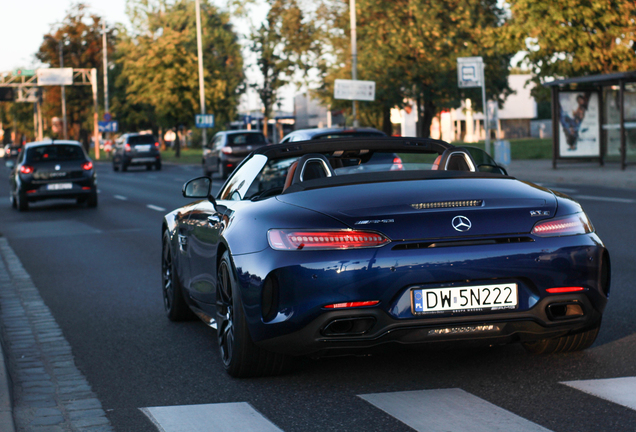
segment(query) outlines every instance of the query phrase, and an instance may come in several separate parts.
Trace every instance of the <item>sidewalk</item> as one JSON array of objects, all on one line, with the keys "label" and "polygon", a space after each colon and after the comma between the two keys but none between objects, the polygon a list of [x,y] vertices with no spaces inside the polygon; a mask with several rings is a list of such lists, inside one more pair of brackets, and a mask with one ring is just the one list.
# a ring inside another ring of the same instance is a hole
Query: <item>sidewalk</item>
[{"label": "sidewalk", "polygon": [[557,169],[552,169],[552,160],[513,160],[507,170],[510,175],[518,179],[549,185],[559,184],[580,185],[589,185],[636,190],[636,165],[627,166],[623,172],[619,163],[607,163],[601,167],[598,162],[592,162],[577,163],[558,161]]}]

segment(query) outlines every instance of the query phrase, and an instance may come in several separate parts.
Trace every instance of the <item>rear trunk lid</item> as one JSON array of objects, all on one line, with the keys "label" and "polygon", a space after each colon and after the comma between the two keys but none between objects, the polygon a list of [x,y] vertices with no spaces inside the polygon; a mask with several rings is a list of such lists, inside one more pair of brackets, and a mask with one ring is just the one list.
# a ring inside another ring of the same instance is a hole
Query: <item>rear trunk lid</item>
[{"label": "rear trunk lid", "polygon": [[280,201],[329,215],[352,228],[379,231],[395,241],[452,238],[481,237],[529,233],[537,221],[555,216],[557,202],[555,196],[549,191],[538,186],[512,179],[472,178],[455,178],[364,184],[316,189],[277,196]]}]

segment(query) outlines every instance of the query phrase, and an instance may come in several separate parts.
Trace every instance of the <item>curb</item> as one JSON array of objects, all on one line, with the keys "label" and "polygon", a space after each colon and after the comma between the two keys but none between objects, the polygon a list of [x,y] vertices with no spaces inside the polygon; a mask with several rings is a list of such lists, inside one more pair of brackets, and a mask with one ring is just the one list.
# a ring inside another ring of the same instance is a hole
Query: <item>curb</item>
[{"label": "curb", "polygon": [[2,342],[0,339],[0,430],[6,432],[16,432],[13,416],[13,403],[9,376],[2,347]]}]

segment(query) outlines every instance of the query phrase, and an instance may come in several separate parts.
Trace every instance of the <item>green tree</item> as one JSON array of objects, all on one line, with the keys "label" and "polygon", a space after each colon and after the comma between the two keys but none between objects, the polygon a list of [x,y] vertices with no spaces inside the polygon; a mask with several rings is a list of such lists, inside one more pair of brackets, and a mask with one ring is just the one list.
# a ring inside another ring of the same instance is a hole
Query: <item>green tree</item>
[{"label": "green tree", "polygon": [[[200,113],[195,12],[194,2],[190,0],[179,0],[175,2],[139,0],[128,7],[134,27],[133,34],[123,38],[118,47],[120,51],[117,62],[121,70],[117,85],[125,89],[125,97],[121,96],[118,102],[124,111],[131,113],[136,106],[153,115],[160,128],[188,128],[193,126],[195,113]],[[220,11],[205,0],[203,0],[201,6],[206,111],[215,114],[217,124],[222,126],[234,119],[244,81],[243,61],[236,35],[229,22],[229,15]],[[141,123],[142,119],[129,117],[131,123]]]},{"label": "green tree", "polygon": [[[98,72],[98,82],[103,83],[102,46],[102,18],[90,12],[87,5],[79,2],[69,10],[62,23],[50,32],[44,35],[43,41],[36,56],[43,63],[55,68],[60,67],[60,47],[63,54],[64,67],[83,68],[96,68]],[[93,128],[93,99],[91,86],[66,86],[65,91],[69,138],[87,141]],[[50,128],[50,119],[55,116],[62,118],[61,103],[61,90],[59,86],[44,88],[43,108],[45,132],[49,135],[53,135]],[[106,25],[107,39],[107,48],[109,56],[113,54],[115,43],[115,28]],[[103,107],[103,92],[99,91],[98,95],[100,101],[98,106]]]},{"label": "green tree", "polygon": [[507,44],[511,50],[525,51],[524,59],[532,69],[537,82],[544,82],[546,78],[563,78],[593,74],[619,72],[636,69],[636,3],[632,0],[510,0],[511,19],[501,30],[500,40],[502,44]]},{"label": "green tree", "polygon": [[264,109],[263,132],[267,136],[267,122],[273,106],[278,100],[278,90],[292,80],[295,74],[300,72],[305,76],[319,55],[316,33],[316,29],[311,22],[305,18],[304,14],[296,0],[268,0],[270,9],[265,20],[252,32],[250,50],[258,56],[256,62],[263,79],[262,83],[253,85],[259,96]]},{"label": "green tree", "polygon": [[[418,110],[418,136],[428,136],[432,119],[441,109],[457,107],[462,98],[471,97],[477,109],[481,109],[481,98],[478,90],[459,90],[457,86],[457,57],[482,56],[485,62],[488,99],[503,99],[510,91],[507,81],[509,61],[512,53],[509,49],[503,49],[496,43],[495,32],[504,22],[504,12],[496,0],[396,0],[389,2],[370,0],[357,0],[358,78],[376,81],[376,102],[361,104],[361,113],[370,110],[381,113],[381,125],[386,131],[390,130],[390,108],[394,106],[404,106],[406,97],[415,100]],[[337,106],[342,103],[331,100],[332,83],[335,78],[349,78],[351,71],[348,15],[350,11],[344,2],[327,0],[327,11],[340,17],[332,20],[334,29],[327,33],[330,46],[334,47],[335,61],[324,70],[325,86],[322,91],[323,99]]]}]

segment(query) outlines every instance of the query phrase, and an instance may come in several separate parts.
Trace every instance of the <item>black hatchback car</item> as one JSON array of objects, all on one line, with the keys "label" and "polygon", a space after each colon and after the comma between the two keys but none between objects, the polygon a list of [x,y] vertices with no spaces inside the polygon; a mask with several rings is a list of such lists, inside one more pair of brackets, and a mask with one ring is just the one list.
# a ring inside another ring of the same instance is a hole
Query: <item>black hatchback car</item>
[{"label": "black hatchback car", "polygon": [[76,199],[78,203],[86,202],[89,207],[97,207],[97,183],[95,170],[92,162],[79,142],[75,141],[49,141],[33,142],[25,145],[12,170],[10,178],[10,197],[12,206],[20,211],[28,210],[30,202],[51,199]]},{"label": "black hatchback car", "polygon": [[204,175],[209,176],[214,172],[218,172],[223,180],[231,173],[242,160],[254,150],[255,150],[269,143],[261,131],[241,130],[219,131],[214,137],[211,143],[208,143],[203,150],[202,166]]},{"label": "black hatchback car", "polygon": [[126,133],[116,140],[112,153],[112,165],[114,171],[126,171],[129,166],[146,166],[147,170],[151,170],[154,166],[155,170],[160,170],[162,165],[159,144],[153,135],[149,134],[133,133]]}]

